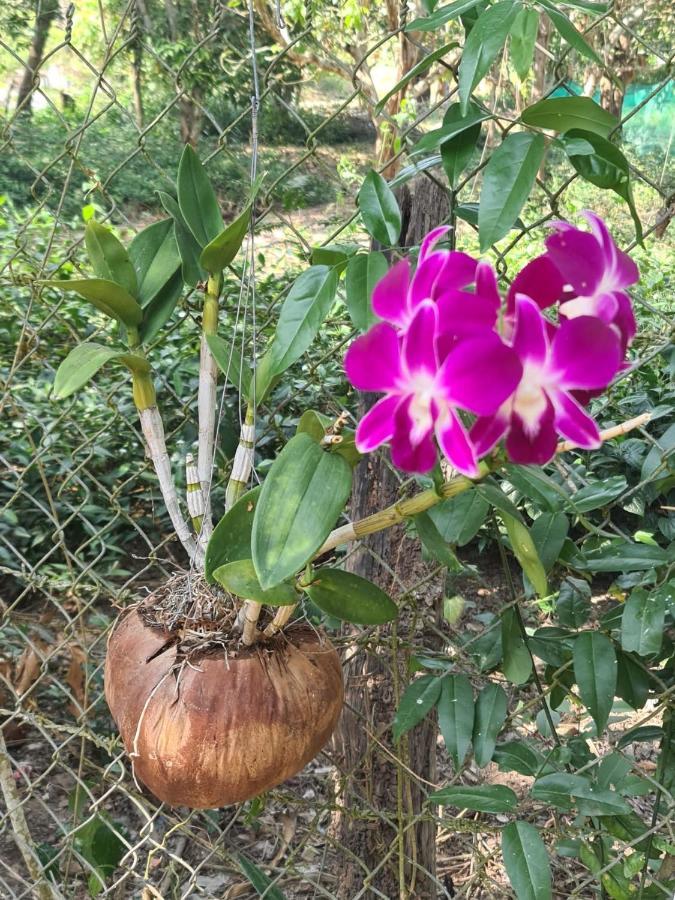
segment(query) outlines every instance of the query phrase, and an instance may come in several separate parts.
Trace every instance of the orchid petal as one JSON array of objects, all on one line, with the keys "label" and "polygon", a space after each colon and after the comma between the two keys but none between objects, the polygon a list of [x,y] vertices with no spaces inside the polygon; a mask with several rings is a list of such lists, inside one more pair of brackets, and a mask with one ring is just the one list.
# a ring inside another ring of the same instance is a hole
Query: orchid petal
[{"label": "orchid petal", "polygon": [[378,401],[366,414],[359,423],[356,430],[355,441],[357,449],[362,453],[370,452],[385,442],[390,441],[394,433],[395,423],[395,411],[400,402],[400,397],[395,395],[389,395]]},{"label": "orchid petal", "polygon": [[387,391],[395,388],[399,380],[400,366],[400,353],[399,340],[395,329],[387,323],[378,323],[365,334],[357,338],[350,346],[345,356],[344,365],[348,379],[357,389],[365,391]]},{"label": "orchid petal", "polygon": [[492,266],[488,263],[482,261],[477,264],[475,277],[476,291],[476,295],[491,303],[497,312],[501,305],[501,300],[498,288],[496,274]]},{"label": "orchid petal", "polygon": [[591,226],[591,230],[602,247],[607,260],[611,260],[611,267],[613,276],[612,280],[614,288],[624,288],[638,281],[639,277],[639,271],[637,266],[631,258],[617,247],[604,222],[599,216],[591,211],[584,211],[583,214]]},{"label": "orchid petal", "polygon": [[451,289],[438,297],[437,302],[439,314],[439,331],[444,334],[456,336],[466,336],[476,332],[493,330],[498,318],[498,312],[491,300],[479,295],[455,289]]},{"label": "orchid petal", "polygon": [[448,261],[446,266],[443,271],[441,281],[437,287],[443,290],[453,288],[463,288],[470,284],[474,283],[476,277],[477,261],[469,255],[460,251],[450,251],[448,255]]},{"label": "orchid petal", "polygon": [[636,333],[637,325],[631,302],[628,296],[622,292],[616,292],[614,295],[617,301],[617,313],[613,323],[618,328],[621,335],[622,345],[623,352],[630,345]]},{"label": "orchid petal", "polygon": [[563,319],[552,343],[550,371],[559,374],[558,386],[562,389],[588,389],[605,388],[615,376],[620,366],[622,353],[619,339],[615,331],[598,319],[590,316],[584,316],[569,320]]},{"label": "orchid petal", "polygon": [[490,332],[483,336],[463,340],[451,351],[439,371],[437,381],[443,388],[448,401],[478,415],[489,415],[495,412],[515,390],[522,375],[522,366],[513,350],[504,344],[496,333]]},{"label": "orchid petal", "polygon": [[594,316],[608,324],[613,321],[618,311],[618,301],[614,293],[597,293],[590,296],[580,296],[562,302],[560,306],[560,314],[566,318],[571,319],[581,316]]},{"label": "orchid petal", "polygon": [[586,413],[578,402],[568,394],[561,391],[550,394],[555,410],[555,425],[559,433],[567,439],[574,442],[577,446],[588,449],[593,449],[599,447],[601,443],[600,433],[594,420]]},{"label": "orchid petal", "polygon": [[593,294],[602,282],[604,272],[611,263],[601,245],[592,233],[571,228],[559,229],[553,234],[547,237],[545,242],[549,256],[554,264],[559,270],[566,283],[570,283],[577,294],[587,296]]},{"label": "orchid petal", "polygon": [[557,445],[557,437],[554,425],[554,412],[552,404],[548,402],[544,413],[540,418],[536,429],[526,428],[522,419],[516,413],[512,415],[509,432],[505,444],[508,456],[514,462],[520,464],[528,464],[543,465],[552,459],[555,453]]},{"label": "orchid petal", "polygon": [[407,301],[410,276],[410,261],[406,258],[401,260],[392,267],[374,287],[372,299],[372,307],[374,312],[378,317],[401,327],[405,324],[407,317],[408,299]]},{"label": "orchid petal", "polygon": [[478,417],[470,430],[470,438],[475,448],[477,456],[481,457],[493,449],[504,436],[509,428],[510,416],[509,403],[505,405],[493,415]]},{"label": "orchid petal", "polygon": [[439,418],[436,424],[436,434],[440,448],[453,467],[463,474],[473,478],[479,475],[475,450],[463,425],[456,413],[448,409]]},{"label": "orchid petal", "polygon": [[542,365],[548,356],[549,342],[547,331],[547,321],[543,316],[537,304],[526,295],[517,295],[516,300],[516,319],[512,342],[513,347],[520,359]]},{"label": "orchid petal", "polygon": [[448,262],[449,254],[445,251],[436,251],[427,256],[419,265],[414,275],[410,286],[409,299],[409,307],[412,311],[423,301],[434,297],[435,288]]},{"label": "orchid petal", "polygon": [[510,312],[515,306],[516,294],[521,293],[526,295],[536,302],[541,309],[548,308],[563,297],[564,281],[560,273],[547,254],[543,254],[530,262],[516,275],[509,289],[507,297],[507,307]]},{"label": "orchid petal", "polygon": [[415,443],[411,440],[411,436],[415,430],[415,422],[410,413],[412,398],[407,398],[398,405],[395,414],[395,430],[391,442],[391,454],[394,465],[404,471],[422,473],[430,471],[436,463],[437,453],[433,440],[433,424],[422,434],[418,434]]},{"label": "orchid petal", "polygon": [[451,226],[447,225],[441,225],[428,233],[421,243],[418,261],[420,265],[431,252],[438,241],[451,230]]},{"label": "orchid petal", "polygon": [[424,372],[434,376],[438,367],[438,362],[435,345],[438,316],[436,305],[430,300],[426,300],[418,307],[408,328],[403,341],[403,357],[409,373]]}]

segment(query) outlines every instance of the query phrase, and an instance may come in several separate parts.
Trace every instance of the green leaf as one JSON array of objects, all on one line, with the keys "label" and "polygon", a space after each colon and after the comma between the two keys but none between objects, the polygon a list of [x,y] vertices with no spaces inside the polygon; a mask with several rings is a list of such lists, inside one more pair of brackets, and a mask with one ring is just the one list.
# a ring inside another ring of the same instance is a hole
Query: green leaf
[{"label": "green leaf", "polygon": [[107,362],[117,358],[122,354],[118,351],[93,342],[85,342],[73,348],[60,365],[55,376],[53,395],[55,399],[64,399],[73,394],[87,383],[99,370]]},{"label": "green leaf", "polygon": [[507,697],[501,686],[492,683],[487,685],[479,694],[476,702],[472,741],[475,761],[480,768],[485,767],[492,759],[496,744],[496,738],[504,723],[507,712]]},{"label": "green leaf", "polygon": [[86,248],[94,272],[97,277],[117,284],[133,297],[137,297],[137,281],[135,271],[126,249],[110,229],[91,219],[86,224],[84,234]]},{"label": "green leaf", "polygon": [[243,599],[248,599],[261,603],[275,606],[292,605],[298,603],[299,597],[293,586],[287,582],[282,582],[267,590],[262,589],[258,580],[252,560],[248,559],[241,559],[217,567],[212,573],[213,579],[217,582],[227,591]]},{"label": "green leaf", "polygon": [[640,665],[629,655],[617,649],[617,679],[616,694],[634,709],[642,709],[647,701],[650,689],[650,677]]},{"label": "green leaf", "polygon": [[585,580],[569,577],[562,582],[556,604],[556,614],[561,624],[574,628],[579,628],[584,625],[590,616],[591,606],[591,587]]},{"label": "green leaf", "polygon": [[194,237],[185,220],[175,199],[165,192],[158,191],[158,196],[166,212],[172,217],[174,228],[174,235],[181,260],[182,276],[185,284],[193,288],[197,286],[199,282],[207,280],[207,273],[201,266],[199,259],[201,252],[201,248]]},{"label": "green leaf", "polygon": [[546,512],[539,515],[531,527],[530,533],[539,557],[546,572],[550,571],[557,560],[569,530],[569,523],[567,517],[561,513],[550,513]]},{"label": "green leaf", "polygon": [[434,522],[426,512],[413,517],[419,538],[424,548],[431,557],[454,572],[461,571],[462,566],[453,551],[440,534]]},{"label": "green leaf", "polygon": [[490,507],[489,502],[475,490],[470,489],[456,497],[443,501],[430,509],[428,514],[436,526],[444,541],[452,545],[463,546],[469,542],[476,534],[484,522]]},{"label": "green leaf", "polygon": [[246,365],[242,366],[241,351],[236,344],[234,346],[218,335],[207,335],[206,339],[210,350],[220,370],[234,388],[243,396],[248,397],[250,392],[252,376],[250,368]]},{"label": "green leaf", "polygon": [[450,185],[454,190],[458,187],[461,176],[470,161],[481,133],[481,123],[487,115],[474,104],[470,103],[466,117],[463,117],[459,103],[454,103],[449,106],[444,116],[443,123],[443,129],[448,129],[459,124],[464,124],[465,118],[473,118],[476,123],[464,128],[454,136],[443,140],[440,145],[442,164]]},{"label": "green leaf", "polygon": [[448,143],[468,131],[474,131],[477,125],[480,131],[480,124],[490,117],[490,113],[480,108],[475,103],[469,102],[467,109],[463,114],[460,104],[452,104],[445,114],[442,126],[425,134],[412,149],[411,153],[420,153]]},{"label": "green leaf", "polygon": [[202,164],[193,148],[188,144],[184,149],[178,166],[177,185],[178,204],[182,215],[195,239],[201,248],[205,248],[210,242],[220,234],[223,224],[218,202],[214,190]]},{"label": "green leaf", "polygon": [[616,749],[621,749],[633,743],[644,742],[653,742],[660,741],[664,736],[664,729],[660,726],[649,725],[642,726],[632,729],[621,736],[616,745]]},{"label": "green leaf", "polygon": [[483,497],[496,509],[500,510],[520,522],[524,524],[523,518],[519,510],[499,486],[496,482],[489,478],[484,481],[476,485],[475,490]]},{"label": "green leaf", "polygon": [[411,81],[419,76],[429,68],[437,61],[447,54],[450,50],[459,46],[457,42],[453,41],[440,47],[423,57],[421,61],[411,68],[377,103],[374,112],[376,116],[381,113],[389,99],[399,92]]},{"label": "green leaf", "polygon": [[446,787],[429,795],[429,802],[441,806],[452,806],[462,809],[495,814],[512,812],[517,806],[518,798],[513,790],[503,785],[492,785],[485,784],[472,787],[462,785]]},{"label": "green leaf", "polygon": [[641,481],[651,480],[655,475],[663,477],[669,474],[669,466],[675,466],[675,424],[673,424],[656,440],[656,444],[652,447],[643,462],[641,472]]},{"label": "green leaf", "polygon": [[252,198],[237,217],[219,234],[205,246],[200,255],[200,263],[210,274],[217,274],[223,271],[235,258],[241,246],[249,228],[253,206],[254,198]]},{"label": "green leaf", "polygon": [[633,197],[629,165],[623,153],[612,143],[600,135],[578,129],[572,129],[559,139],[577,173],[588,182],[602,189],[610,189],[620,196],[628,204],[633,220],[638,241],[642,242],[642,228]]},{"label": "green leaf", "polygon": [[574,644],[573,656],[575,677],[581,699],[588,709],[596,725],[598,734],[604,730],[614,701],[617,677],[617,659],[612,642],[604,635],[595,631],[587,631],[579,635]]},{"label": "green leaf", "polygon": [[405,734],[417,725],[437,703],[441,692],[441,679],[434,675],[425,675],[412,682],[406,689],[400,701],[394,720],[392,728],[394,740],[398,741]]},{"label": "green leaf", "polygon": [[516,73],[520,81],[524,81],[528,74],[532,65],[536,39],[539,23],[539,12],[532,8],[522,8],[515,19],[510,31],[510,58]]},{"label": "green leaf", "polygon": [[619,125],[618,120],[589,97],[581,96],[569,96],[567,97],[554,97],[542,100],[525,109],[521,115],[522,122],[528,125],[564,133],[572,129],[580,129],[606,137]]},{"label": "green leaf", "polygon": [[501,668],[506,678],[516,685],[523,684],[529,679],[532,669],[532,661],[528,651],[516,613],[513,608],[508,608],[501,614],[503,659]]},{"label": "green leaf", "polygon": [[259,895],[267,900],[285,900],[284,894],[279,888],[275,886],[270,878],[252,861],[243,855],[239,853],[238,860],[241,871],[255,889]]},{"label": "green leaf", "polygon": [[358,194],[358,204],[365,227],[369,234],[383,245],[392,247],[398,240],[401,228],[401,216],[397,201],[395,196],[385,180],[381,175],[372,170],[366,176]]},{"label": "green leaf", "polygon": [[129,245],[129,256],[135,270],[138,281],[137,297],[141,307],[146,307],[169,283],[180,266],[181,262],[174,234],[173,219],[164,219],[147,227],[137,234]]},{"label": "green leaf", "polygon": [[457,0],[436,10],[430,15],[426,17],[421,17],[414,20],[405,27],[405,31],[429,31],[438,29],[453,19],[460,17],[463,13],[467,12],[483,1],[481,0]]},{"label": "green leaf", "polygon": [[352,257],[347,264],[345,284],[346,303],[350,318],[355,327],[360,331],[365,332],[378,320],[372,310],[372,296],[375,285],[386,273],[388,269],[387,258],[380,252],[374,251],[367,254],[358,254]]},{"label": "green leaf", "polygon": [[624,651],[632,651],[643,657],[659,654],[663,639],[667,595],[673,596],[673,588],[665,584],[665,588],[649,592],[640,588],[634,589],[624,606],[621,629],[621,644]]},{"label": "green leaf", "polygon": [[514,771],[529,777],[535,776],[542,768],[544,764],[544,759],[540,753],[521,740],[502,743],[497,745],[492,758],[501,771]]},{"label": "green leaf", "polygon": [[213,574],[215,569],[234,561],[250,559],[252,554],[251,539],[254,515],[259,499],[262,486],[257,486],[241,497],[221,519],[214,529],[208,544],[205,556],[205,577],[210,584],[214,582]]},{"label": "green leaf", "polygon": [[502,833],[502,853],[507,874],[518,900],[552,900],[550,864],[545,846],[537,829],[527,822],[515,821],[506,826]]},{"label": "green leaf", "polygon": [[574,559],[574,567],[581,570],[587,570],[593,572],[627,572],[644,571],[656,567],[672,563],[675,559],[675,545],[666,549],[654,546],[622,540],[614,540],[595,550],[585,552]]},{"label": "green leaf", "polygon": [[509,232],[530,194],[544,155],[545,144],[544,135],[522,132],[509,134],[493,153],[485,169],[481,193],[478,218],[480,249],[484,252]]},{"label": "green leaf", "polygon": [[165,285],[143,309],[143,320],[139,329],[139,334],[141,341],[146,343],[152,340],[170,318],[183,291],[183,279],[180,271],[176,270],[170,281]]},{"label": "green leaf", "polygon": [[518,13],[523,6],[515,0],[502,0],[492,6],[488,7],[479,17],[466,38],[459,67],[458,80],[460,102],[463,113],[467,112],[471,93],[486,74],[497,56],[504,46],[508,34]]},{"label": "green leaf", "polygon": [[588,59],[603,67],[604,65],[603,61],[587,42],[582,35],[573,24],[567,15],[563,12],[550,0],[538,0],[538,4],[543,7],[552,23],[558,32],[571,47]]},{"label": "green leaf", "polygon": [[585,815],[606,815],[630,813],[630,807],[616,792],[593,785],[589,779],[576,774],[557,773],[539,777],[532,788],[532,797],[567,812],[577,802],[580,812]]},{"label": "green leaf", "polygon": [[327,245],[315,247],[312,250],[310,259],[312,265],[326,265],[331,267],[335,267],[338,272],[342,272],[347,265],[348,261],[355,256],[359,249],[359,245],[351,243],[347,244],[336,243]]},{"label": "green leaf", "polygon": [[539,468],[531,466],[518,466],[507,464],[504,468],[506,472],[506,478],[521,494],[524,498],[532,502],[542,510],[557,511],[564,505],[565,499],[564,493],[556,483]]},{"label": "green leaf", "polygon": [[549,665],[558,668],[562,666],[571,659],[574,634],[562,628],[551,626],[545,626],[535,630],[533,634],[528,636],[528,644],[531,651],[534,655],[543,660]]},{"label": "green leaf", "polygon": [[[478,224],[479,203],[463,203],[457,205],[454,209],[455,216],[477,228]],[[512,227],[512,230],[524,230],[525,226],[521,218],[519,216]]]},{"label": "green leaf", "polygon": [[321,568],[315,572],[315,580],[305,589],[313,602],[325,613],[338,619],[361,625],[378,625],[395,619],[398,614],[398,608],[392,599],[380,588],[366,579],[343,570],[331,568]]},{"label": "green leaf", "polygon": [[472,685],[465,675],[446,675],[441,679],[442,684],[440,697],[438,701],[438,716],[439,728],[443,736],[446,749],[452,760],[456,771],[460,770],[471,744],[474,721],[474,703]]},{"label": "green leaf", "polygon": [[532,537],[526,526],[500,509],[496,512],[506,528],[512,550],[525,574],[540,597],[545,597],[548,593],[548,588],[545,570],[539,557]]},{"label": "green leaf", "polygon": [[614,500],[627,489],[627,481],[623,475],[609,477],[600,482],[587,485],[571,496],[569,502],[575,511],[580,513],[592,511],[608,504]]},{"label": "green leaf", "polygon": [[125,326],[135,328],[140,325],[142,318],[142,310],[138,303],[126,290],[115,283],[107,280],[97,278],[95,279],[67,280],[51,280],[40,282],[44,285],[66,291],[72,291],[90,302],[102,313],[121,322]]},{"label": "green leaf", "polygon": [[275,461],[265,480],[255,514],[252,539],[253,560],[262,588],[267,589],[293,575],[306,565],[325,540],[343,509],[351,489],[352,471],[348,463],[339,455],[326,452],[307,434],[298,434],[289,441]]},{"label": "green leaf", "polygon": [[302,273],[293,284],[281,308],[273,343],[270,350],[272,367],[275,375],[281,374],[300,358],[312,343],[334,302],[337,289],[338,277],[334,269],[326,266],[313,266]]}]

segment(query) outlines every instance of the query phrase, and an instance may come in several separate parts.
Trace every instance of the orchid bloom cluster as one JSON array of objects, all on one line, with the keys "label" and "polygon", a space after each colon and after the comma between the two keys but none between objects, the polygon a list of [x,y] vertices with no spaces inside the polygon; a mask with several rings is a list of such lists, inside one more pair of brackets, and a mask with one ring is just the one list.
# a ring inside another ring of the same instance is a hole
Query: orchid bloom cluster
[{"label": "orchid bloom cluster", "polygon": [[[602,219],[587,211],[590,232],[557,221],[545,242],[547,251],[526,265],[515,277],[503,302],[492,265],[461,252],[436,249],[448,226],[433,229],[422,242],[414,275],[407,257],[396,263],[373,289],[372,309],[380,321],[350,345],[344,363],[349,380],[359,390],[384,394],[359,423],[356,434],[357,449],[365,453],[389,442],[394,464],[405,472],[426,473],[436,465],[437,444],[454,469],[470,477],[478,476],[478,460],[503,440],[510,460],[522,464],[544,464],[554,456],[559,435],[588,450],[600,445],[599,428],[583,406],[607,387],[624,364],[625,352],[636,332],[635,318],[626,288],[638,280],[638,271],[631,259],[616,246]],[[548,307],[555,316],[542,314]]]}]

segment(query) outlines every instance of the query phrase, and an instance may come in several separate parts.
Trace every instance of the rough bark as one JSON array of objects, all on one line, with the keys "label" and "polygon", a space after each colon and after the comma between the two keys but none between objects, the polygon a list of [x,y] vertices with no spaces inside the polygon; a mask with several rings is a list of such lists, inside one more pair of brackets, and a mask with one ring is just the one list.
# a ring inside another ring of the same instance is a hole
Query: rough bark
[{"label": "rough bark", "polygon": [[[434,822],[427,818],[406,829],[422,808],[424,796],[419,782],[393,761],[397,755],[413,773],[428,781],[436,782],[436,723],[430,716],[395,748],[390,729],[396,707],[393,673],[398,673],[401,691],[406,684],[405,659],[396,650],[393,628],[381,627],[378,641],[365,649],[356,647],[344,670],[347,688],[345,710],[335,743],[338,771],[338,810],[332,833],[344,849],[340,849],[340,878],[337,896],[347,900],[364,888],[373,890],[365,896],[405,897],[426,900],[437,897],[435,831]],[[422,570],[419,552],[405,536],[402,527],[373,534],[349,559],[348,569],[396,593],[401,592],[393,582],[391,570],[405,587],[418,579]],[[418,244],[426,232],[447,218],[449,207],[446,192],[424,176],[414,181],[399,197],[403,218],[402,244]],[[356,472],[351,512],[354,519],[368,515],[397,500],[399,481],[388,463],[388,450],[363,460]],[[425,614],[439,623],[441,600],[440,591],[431,589]],[[401,869],[399,847],[383,867],[377,868],[398,838],[401,823],[406,828],[403,847],[404,864]],[[406,640],[411,618],[404,615],[398,625],[399,636]],[[364,396],[358,414],[363,415],[376,398]],[[423,641],[428,648],[436,644],[435,634],[427,633]]]},{"label": "rough bark", "polygon": [[36,75],[42,63],[45,48],[51,26],[59,10],[58,0],[44,0],[37,5],[35,24],[25,69],[18,89],[16,109],[30,115],[32,111],[32,94]]}]

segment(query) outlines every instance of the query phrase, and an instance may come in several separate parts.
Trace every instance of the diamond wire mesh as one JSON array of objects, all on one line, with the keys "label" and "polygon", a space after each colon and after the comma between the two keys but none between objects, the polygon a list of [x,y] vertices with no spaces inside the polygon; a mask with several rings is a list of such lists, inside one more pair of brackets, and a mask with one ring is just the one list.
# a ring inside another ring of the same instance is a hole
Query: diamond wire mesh
[{"label": "diamond wire mesh", "polygon": [[[338,896],[342,866],[366,866],[335,835],[338,812],[395,836],[355,896],[387,896],[376,888],[378,869],[398,864],[401,841],[430,810],[402,815],[361,792],[356,807],[339,809],[339,786],[349,774],[328,747],[304,774],[272,791],[261,811],[253,805],[204,813],[161,807],[135,786],[102,697],[102,666],[113,607],[159,583],[180,562],[147,463],[140,460],[134,408],[114,382],[100,379],[85,396],[58,406],[45,398],[58,360],[75,340],[98,333],[102,323],[79,317],[72,301],[40,288],[37,282],[62,265],[82,266],[81,232],[64,211],[73,190],[130,235],[147,219],[119,190],[120,176],[139,161],[158,186],[169,186],[173,173],[152,142],[155,134],[175,133],[181,102],[192,102],[201,115],[210,171],[225,160],[242,177],[249,169],[249,148],[240,133],[250,114],[246,106],[226,124],[200,89],[199,51],[227,48],[232,65],[247,66],[246,50],[230,42],[226,26],[241,23],[242,10],[218,3],[205,15],[183,62],[171,63],[141,27],[144,5],[130,2],[116,9],[98,6],[99,56],[78,33],[78,6],[72,3],[52,26],[52,42],[33,80],[31,99],[43,103],[59,133],[46,161],[21,139],[21,111],[3,116],[2,149],[29,182],[26,206],[15,211],[17,229],[2,249],[2,269],[15,322],[3,347],[14,355],[3,368],[2,501],[5,526],[0,533],[3,578],[0,703],[13,778],[39,855],[42,880],[32,880],[17,851],[8,810],[0,807],[0,893],[5,897],[56,896],[87,896],[86,879],[97,876],[82,846],[83,828],[103,814],[125,851],[122,860],[106,878],[100,896],[233,897],[247,894],[237,855],[244,852],[266,869],[288,896]],[[326,135],[345,113],[375,106],[365,75],[371,59],[399,39],[399,29],[387,30],[378,17],[382,33],[347,63],[315,37],[311,19],[302,35],[314,60],[340,72],[345,88],[320,121],[286,91],[288,51],[269,50],[262,78],[262,104],[278,102],[306,132],[306,145],[278,152],[261,140],[262,165],[275,164],[258,220],[262,253],[273,259],[269,276],[262,264],[258,340],[263,341],[288,283],[315,246],[358,234],[352,201],[338,198],[315,214],[283,208],[278,199],[306,190],[318,176],[350,194],[349,166],[337,161]],[[259,445],[263,459],[290,434],[303,406],[336,413],[351,403],[334,361],[352,335],[343,313],[334,311],[316,347],[294,368],[289,389],[277,391],[261,416]],[[498,859],[497,828],[477,818],[437,816],[438,870],[434,878],[439,896],[493,897],[510,895]],[[176,468],[194,437],[188,420],[194,407],[194,336],[184,338],[199,315],[199,297],[191,294],[157,347],[159,390]],[[408,602],[411,628],[405,636],[366,630],[355,640],[360,652],[384,661],[398,694],[406,658],[426,647],[426,599],[438,592],[440,569],[425,563],[400,576],[400,557],[382,560],[397,599]],[[553,217],[575,211],[577,176],[565,177],[554,187],[551,175],[541,172],[527,226],[490,253],[501,275],[508,277],[528,252],[528,236]],[[117,63],[140,42],[147,67],[171,95],[141,127],[135,121]],[[42,83],[41,73],[65,58],[85,74],[90,98],[74,118]],[[644,104],[668,90],[671,58],[638,21],[627,24],[617,9],[587,25],[588,30],[617,28],[661,62],[663,75]],[[662,798],[653,821],[644,806],[644,833],[626,844],[626,851],[654,832],[673,840],[673,797],[655,780],[652,759],[622,754]],[[631,160],[649,245],[658,229],[657,210],[670,202],[665,184]],[[391,761],[402,779],[420,780],[406,765],[406,752],[363,719],[368,749],[357,765],[373,765],[374,757]],[[640,362],[653,360],[671,341],[671,315],[640,297],[651,318],[638,346]],[[490,606],[517,603],[532,617],[532,603],[508,597],[500,572],[475,572],[465,587]],[[453,86],[435,102],[420,103],[407,123],[388,122],[398,130],[402,164],[422,124],[457,91]],[[595,873],[557,863],[553,879],[560,896],[594,896]],[[497,627],[472,620],[473,639],[461,645],[453,628],[443,632],[463,670],[479,685],[487,680],[471,663],[470,647]],[[87,136],[113,115],[127,127],[122,155],[112,162]],[[568,84],[568,51],[554,51],[547,94]],[[514,734],[527,733],[529,713],[542,703],[532,692],[506,723]],[[657,701],[638,715],[635,725],[652,724],[672,702],[672,689],[663,686]],[[565,457],[555,465],[573,492],[588,483],[587,473]],[[506,134],[516,122],[500,105],[503,68],[490,102],[504,114],[491,126]],[[612,504],[597,527],[604,534],[625,534]],[[18,70],[26,66],[25,53],[3,38],[0,47]],[[458,221],[458,241],[475,250],[475,228]],[[481,777],[471,765],[448,779],[473,783]],[[484,155],[466,177],[474,190],[486,161]],[[628,250],[636,246],[619,210],[618,226]],[[229,457],[226,447],[219,458],[220,476],[225,476]],[[426,39],[409,38],[422,53],[433,48]],[[357,169],[373,149],[356,147]],[[235,425],[239,412],[233,395],[227,413]],[[347,635],[337,642],[347,654],[355,639]],[[234,325],[232,312],[224,311],[223,330]],[[441,182],[436,168],[422,175]],[[171,359],[172,372],[162,371],[161,361]],[[115,459],[105,447],[114,438]],[[456,70],[446,65],[449,82]]]}]

